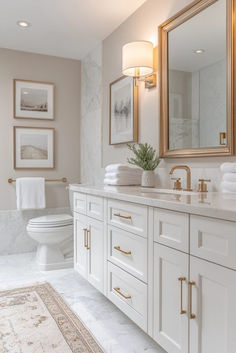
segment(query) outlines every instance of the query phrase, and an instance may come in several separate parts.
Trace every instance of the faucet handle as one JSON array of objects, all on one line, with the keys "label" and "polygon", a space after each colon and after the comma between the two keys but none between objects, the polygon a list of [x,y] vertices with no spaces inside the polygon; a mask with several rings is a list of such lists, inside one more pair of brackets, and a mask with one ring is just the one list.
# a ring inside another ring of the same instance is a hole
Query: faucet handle
[{"label": "faucet handle", "polygon": [[208,192],[207,188],[207,184],[205,183],[210,182],[211,182],[211,179],[206,179],[200,178],[199,180],[198,191],[201,192]]},{"label": "faucet handle", "polygon": [[179,178],[171,178],[171,180],[175,180],[173,190],[182,190],[181,180],[180,182],[181,178],[177,177]]}]

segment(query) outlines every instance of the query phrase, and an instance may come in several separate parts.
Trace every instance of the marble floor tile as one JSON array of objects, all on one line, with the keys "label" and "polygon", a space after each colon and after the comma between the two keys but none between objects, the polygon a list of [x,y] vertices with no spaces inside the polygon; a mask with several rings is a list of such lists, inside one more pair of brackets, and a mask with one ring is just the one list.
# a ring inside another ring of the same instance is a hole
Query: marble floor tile
[{"label": "marble floor tile", "polygon": [[94,288],[76,272],[72,269],[42,272],[38,270],[35,260],[35,253],[27,253],[14,255],[0,256],[0,290],[47,281],[56,289],[72,309],[80,318],[91,332],[104,349],[106,353],[166,353],[155,342],[140,329],[106,298]]}]

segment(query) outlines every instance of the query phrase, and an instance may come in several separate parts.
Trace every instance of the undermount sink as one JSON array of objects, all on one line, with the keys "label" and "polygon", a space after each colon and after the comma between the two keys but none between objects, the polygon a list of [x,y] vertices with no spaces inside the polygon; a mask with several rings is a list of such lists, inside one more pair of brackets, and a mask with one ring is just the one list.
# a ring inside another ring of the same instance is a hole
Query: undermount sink
[{"label": "undermount sink", "polygon": [[167,194],[182,195],[196,195],[199,193],[197,192],[191,191],[179,190],[167,189],[149,188],[141,188],[141,191],[147,193]]}]

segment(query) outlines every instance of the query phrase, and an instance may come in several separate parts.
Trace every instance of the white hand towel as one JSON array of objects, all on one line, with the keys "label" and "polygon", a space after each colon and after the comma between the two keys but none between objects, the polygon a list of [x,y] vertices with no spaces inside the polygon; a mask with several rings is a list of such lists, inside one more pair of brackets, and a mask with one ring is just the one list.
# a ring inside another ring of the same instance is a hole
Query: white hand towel
[{"label": "white hand towel", "polygon": [[236,173],[225,173],[224,175],[223,173],[223,179],[222,177],[223,181],[233,182],[236,182]]},{"label": "white hand towel", "polygon": [[221,189],[221,192],[225,194],[236,194],[236,191],[229,191],[225,189]]},{"label": "white hand towel", "polygon": [[220,167],[222,173],[236,173],[236,163],[223,163]]},{"label": "white hand towel", "polygon": [[126,179],[124,178],[130,179],[141,180],[141,175],[140,173],[132,172],[114,172],[112,173],[105,173],[105,178],[108,179],[115,179],[119,178]]},{"label": "white hand towel", "polygon": [[224,190],[226,190],[230,192],[236,192],[236,182],[232,182],[225,181],[221,182],[221,188],[222,192]]},{"label": "white hand towel", "polygon": [[104,184],[111,185],[127,186],[136,185],[140,185],[140,182],[138,181],[130,181],[126,179],[125,180],[121,179],[109,179],[105,178],[104,180]]},{"label": "white hand towel", "polygon": [[43,178],[38,178],[34,177],[36,178],[17,178],[16,181],[16,193],[17,209],[42,209],[46,207],[45,196],[45,179]]},{"label": "white hand towel", "polygon": [[108,173],[113,172],[128,171],[126,172],[133,171],[134,171],[141,174],[142,173],[142,169],[138,167],[133,167],[127,164],[111,164],[107,166],[106,165],[105,171]]}]

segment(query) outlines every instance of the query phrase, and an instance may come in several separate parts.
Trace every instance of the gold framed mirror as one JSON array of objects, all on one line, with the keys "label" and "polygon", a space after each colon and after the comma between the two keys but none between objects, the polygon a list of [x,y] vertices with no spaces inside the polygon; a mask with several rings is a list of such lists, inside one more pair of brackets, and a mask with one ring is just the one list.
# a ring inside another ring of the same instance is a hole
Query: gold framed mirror
[{"label": "gold framed mirror", "polygon": [[234,12],[236,0],[197,0],[159,26],[159,77],[160,99],[160,156],[165,157],[189,157],[212,156],[228,156],[234,153],[235,120],[234,115],[234,103],[236,99],[233,84],[235,78],[235,39]]}]

